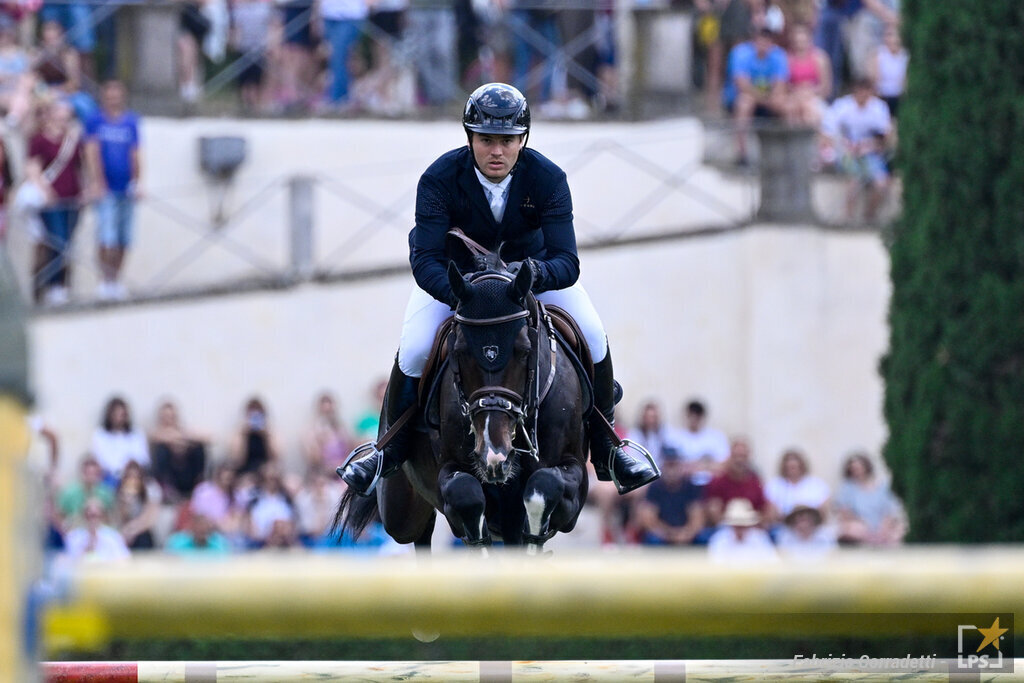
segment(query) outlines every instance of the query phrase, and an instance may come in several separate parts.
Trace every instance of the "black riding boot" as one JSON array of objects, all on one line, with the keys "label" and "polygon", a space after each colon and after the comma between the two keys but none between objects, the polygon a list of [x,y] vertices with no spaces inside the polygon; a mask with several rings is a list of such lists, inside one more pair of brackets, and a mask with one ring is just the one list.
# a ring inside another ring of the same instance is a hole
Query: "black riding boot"
[{"label": "black riding boot", "polygon": [[[337,472],[349,487],[361,495],[368,496],[373,490],[378,479],[378,470],[383,478],[395,472],[408,457],[414,433],[413,428],[407,423],[394,436],[381,453],[373,443],[358,447],[349,457],[351,461],[344,467],[339,467]],[[418,379],[405,375],[400,369],[396,358],[389,381],[384,401],[384,407],[382,416],[385,421],[380,436],[412,406],[417,402]],[[368,446],[372,446],[372,455],[359,459],[352,457]]]},{"label": "black riding boot", "polygon": [[[624,494],[660,478],[660,472],[653,462],[644,457],[635,455],[615,443],[599,416],[595,414],[590,418],[591,459],[599,480],[615,482],[619,493]],[[595,365],[594,380],[594,408],[606,418],[609,424],[614,425],[615,387],[610,350],[604,359]]]}]

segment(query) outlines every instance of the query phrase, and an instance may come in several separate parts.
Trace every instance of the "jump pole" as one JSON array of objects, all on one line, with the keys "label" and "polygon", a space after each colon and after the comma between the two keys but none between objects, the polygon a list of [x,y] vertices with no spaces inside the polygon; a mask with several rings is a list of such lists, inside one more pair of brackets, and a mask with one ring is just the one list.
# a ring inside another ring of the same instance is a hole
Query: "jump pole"
[{"label": "jump pole", "polygon": [[[527,683],[576,680],[620,682],[680,683],[686,681],[842,680],[847,681],[890,681],[897,676],[902,680],[946,682],[961,679],[964,674],[955,672],[955,660],[910,661],[905,668],[873,668],[867,665],[829,668],[795,660],[656,660],[546,661],[413,661],[377,662],[370,661],[246,662],[241,661],[171,662],[75,662],[45,663],[43,667],[46,683],[305,683],[311,681],[416,682],[489,683]],[[1024,681],[1024,660],[1015,660],[1015,673],[975,676],[972,680]]]}]

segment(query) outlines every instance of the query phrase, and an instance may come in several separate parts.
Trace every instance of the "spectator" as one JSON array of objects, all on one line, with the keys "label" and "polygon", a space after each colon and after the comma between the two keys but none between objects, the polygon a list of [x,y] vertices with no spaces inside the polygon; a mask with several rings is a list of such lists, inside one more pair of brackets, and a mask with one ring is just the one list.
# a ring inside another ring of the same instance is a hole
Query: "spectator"
[{"label": "spectator", "polygon": [[380,415],[387,387],[387,379],[380,379],[373,385],[370,403],[360,414],[355,423],[356,440],[373,440],[377,438],[380,421]]},{"label": "spectator", "polygon": [[101,94],[101,111],[87,125],[88,141],[87,151],[93,165],[93,176],[97,181],[100,198],[96,205],[97,216],[98,256],[101,278],[98,295],[101,300],[122,299],[127,295],[119,279],[126,252],[132,238],[135,201],[138,197],[140,168],[138,117],[136,113],[126,109],[126,88],[119,80],[110,80],[103,84]]},{"label": "spectator", "polygon": [[231,446],[231,457],[237,472],[241,474],[255,474],[265,463],[278,461],[280,450],[275,436],[269,428],[266,409],[260,398],[254,397],[247,401],[244,412],[244,421]]},{"label": "spectator", "polygon": [[140,465],[134,461],[130,461],[126,466],[116,492],[115,517],[117,527],[130,550],[149,550],[155,547],[154,529],[160,511],[160,490],[156,482],[146,476]]},{"label": "spectator", "polygon": [[167,552],[178,554],[206,553],[213,554],[225,554],[231,551],[231,546],[227,538],[217,530],[213,522],[203,514],[193,514],[190,519],[188,528],[174,532],[168,537],[164,547]]},{"label": "spectator", "polygon": [[[542,3],[538,5],[520,0],[512,1],[510,26],[513,34],[514,64],[514,75],[512,84],[533,101],[543,104],[551,100],[554,96],[556,73],[565,69],[561,38],[558,22],[558,10]],[[532,64],[536,58],[537,64]]]},{"label": "spectator", "polygon": [[763,119],[777,118],[785,114],[787,106],[786,87],[789,77],[786,53],[775,44],[775,35],[766,27],[756,32],[752,40],[738,45],[730,52],[728,65],[727,80],[723,95],[726,108],[734,117],[737,130],[738,165],[748,165],[746,144],[751,122],[754,118]]},{"label": "spectator", "polygon": [[8,209],[9,201],[14,183],[9,156],[6,143],[0,138],[0,245],[2,245],[6,237],[8,225]]},{"label": "spectator", "polygon": [[823,120],[823,133],[834,149],[844,171],[850,178],[847,194],[847,218],[854,221],[856,202],[863,188],[867,193],[864,215],[866,221],[875,222],[878,211],[886,196],[890,181],[890,172],[885,155],[891,127],[889,111],[884,102],[874,95],[873,83],[869,80],[860,79],[854,85],[852,94],[837,99],[828,110]]},{"label": "spectator", "polygon": [[675,450],[669,448],[662,451],[661,470],[663,476],[644,489],[646,497],[637,504],[636,522],[641,532],[641,542],[650,545],[684,545],[693,543],[698,534],[704,527],[705,518],[699,489],[690,482],[683,459]]},{"label": "spectator", "polygon": [[333,521],[335,509],[345,489],[344,484],[331,472],[312,467],[308,470],[305,484],[295,497],[295,508],[297,516],[299,537],[305,545],[317,547],[321,546],[334,545],[329,535],[329,529]]},{"label": "spectator", "polygon": [[94,432],[92,438],[92,451],[102,468],[108,482],[115,486],[128,462],[134,461],[147,469],[151,463],[147,440],[143,432],[133,426],[130,410],[125,400],[118,396],[114,396],[106,403],[101,424]]},{"label": "spectator", "polygon": [[814,40],[815,44],[826,53],[830,61],[832,72],[831,84],[833,88],[826,98],[830,100],[836,97],[846,65],[846,55],[843,36],[850,19],[860,11],[862,4],[862,0],[824,0],[819,13]]},{"label": "spectator", "polygon": [[30,139],[26,167],[26,178],[43,192],[45,203],[39,215],[44,227],[42,258],[36,265],[34,276],[37,302],[45,294],[45,301],[54,305],[68,302],[69,266],[70,246],[78,221],[81,202],[85,191],[81,127],[73,119],[70,105],[60,100],[54,100],[45,106],[39,131]]},{"label": "spectator", "polygon": [[[236,496],[236,476],[234,468],[226,463],[219,463],[214,469],[210,479],[199,483],[194,490],[189,505],[184,512],[193,517],[197,515],[204,517],[212,523],[218,531],[230,538],[240,535],[243,512]],[[179,524],[180,529],[188,524]]]},{"label": "spectator", "polygon": [[450,102],[455,96],[456,74],[456,22],[451,0],[440,3],[429,0],[412,0],[408,13],[408,35],[411,41],[412,61],[416,70],[418,92],[423,103],[429,106],[439,106]]},{"label": "spectator", "polygon": [[78,479],[65,486],[60,492],[57,499],[57,510],[63,521],[61,526],[66,529],[82,522],[82,515],[87,501],[95,500],[100,503],[104,511],[108,512],[113,510],[115,498],[115,490],[103,480],[103,471],[97,459],[91,454],[86,454],[80,462]]},{"label": "spectator", "polygon": [[328,392],[322,392],[317,399],[315,415],[304,440],[307,459],[307,467],[312,470],[329,472],[333,474],[334,470],[342,464],[351,450],[353,441],[351,436],[341,420],[334,397]]},{"label": "spectator", "polygon": [[788,53],[789,85],[789,119],[791,123],[807,125],[818,128],[821,122],[826,99],[832,91],[831,70],[826,53],[812,43],[810,30],[806,25],[793,25],[790,36],[790,49]]},{"label": "spectator", "polygon": [[164,500],[169,503],[176,504],[189,499],[195,488],[204,478],[206,467],[206,437],[187,432],[181,424],[177,408],[173,402],[168,400],[161,403],[158,409],[156,425],[149,435],[149,440],[153,461],[153,472],[162,489]]},{"label": "spectator", "polygon": [[281,47],[281,91],[278,95],[277,105],[286,113],[301,113],[307,111],[314,97],[314,78],[315,74],[314,55],[319,39],[314,35],[312,16],[314,3],[310,0],[286,0],[279,4],[283,29],[283,37]]},{"label": "spectator", "polygon": [[876,93],[887,105],[891,118],[895,121],[898,116],[899,104],[906,87],[906,76],[909,60],[908,53],[902,44],[898,28],[891,25],[886,27],[883,36],[883,44],[877,48],[869,65],[869,75],[875,86]]},{"label": "spectator", "polygon": [[869,62],[881,43],[885,27],[898,25],[899,20],[898,7],[901,0],[861,0],[859,12],[852,16],[847,37],[850,67],[848,71],[855,80],[869,77]]},{"label": "spectator", "polygon": [[264,79],[266,68],[266,53],[269,46],[269,38],[272,19],[272,5],[270,0],[236,0],[231,7],[231,45],[240,55],[239,59],[243,67],[237,78],[242,111],[246,113],[259,113],[265,108],[264,87]]},{"label": "spectator", "polygon": [[42,26],[40,42],[33,65],[33,71],[38,82],[43,86],[40,90],[52,98],[66,99],[71,105],[79,121],[87,121],[96,114],[97,106],[91,96],[82,91],[82,65],[79,53],[66,43],[64,31],[59,23],[52,21],[45,21]]},{"label": "spectator", "polygon": [[294,519],[290,518],[280,518],[273,521],[270,531],[265,540],[261,545],[259,549],[266,550],[295,550],[303,547],[299,540]]},{"label": "spectator", "polygon": [[95,75],[95,65],[93,59],[93,54],[96,44],[95,25],[90,4],[76,0],[71,0],[67,2],[44,2],[38,13],[38,18],[45,28],[47,24],[53,24],[60,27],[62,35],[66,35],[67,41],[75,50],[84,67],[85,72],[91,75]]},{"label": "spectator", "polygon": [[861,544],[879,546],[893,546],[901,543],[907,530],[906,520],[901,504],[885,482],[876,477],[871,460],[864,454],[859,453],[849,456],[843,470],[844,479],[837,493],[834,505],[839,525],[839,542],[847,544]]},{"label": "spectator", "polygon": [[784,525],[779,532],[777,542],[778,550],[784,557],[801,561],[820,560],[834,551],[837,547],[836,539],[833,530],[823,525],[823,516],[817,508],[798,505],[785,516]]},{"label": "spectator", "polygon": [[267,463],[260,468],[258,482],[253,498],[248,506],[247,538],[252,547],[261,547],[271,538],[275,523],[283,519],[294,524],[295,510],[291,497],[284,487],[282,474],[275,463]]},{"label": "spectator", "polygon": [[643,404],[636,426],[628,432],[627,438],[645,447],[655,458],[659,465],[666,447],[671,446],[678,455],[678,448],[672,443],[672,436],[668,427],[662,421],[660,405],[651,399]]},{"label": "spectator", "polygon": [[778,521],[798,507],[808,507],[818,511],[820,515],[824,514],[830,494],[830,488],[824,480],[810,474],[807,459],[801,452],[795,449],[790,449],[784,452],[780,461],[779,474],[767,481],[764,490],[766,498],[771,505]]},{"label": "spectator", "polygon": [[77,560],[104,561],[121,560],[129,557],[130,552],[121,535],[117,530],[106,524],[106,510],[102,501],[91,497],[85,504],[83,509],[84,523],[71,529],[65,536],[65,551],[68,557]]},{"label": "spectator", "polygon": [[761,482],[750,463],[750,445],[744,439],[737,439],[732,442],[730,454],[721,473],[715,476],[705,488],[703,492],[710,524],[715,525],[721,523],[724,511],[733,499],[746,499],[762,519],[768,510]]},{"label": "spectator", "polygon": [[701,400],[693,399],[686,404],[684,416],[684,428],[673,432],[671,436],[671,443],[679,451],[686,462],[687,469],[693,483],[699,487],[706,486],[717,473],[721,471],[722,465],[729,456],[730,446],[727,438],[721,431],[707,425],[707,408]]},{"label": "spectator", "polygon": [[778,557],[768,533],[757,527],[762,518],[746,498],[735,498],[728,503],[721,521],[721,527],[711,537],[708,543],[709,558],[712,562],[753,566],[769,562],[777,561]]},{"label": "spectator", "polygon": [[350,107],[351,86],[352,76],[349,65],[350,50],[360,36],[361,27],[368,14],[366,0],[322,0],[320,4],[326,40],[330,47],[330,55],[328,59],[329,81],[327,92],[327,107],[340,111]]},{"label": "spectator", "polygon": [[60,456],[60,448],[58,435],[39,413],[32,413],[26,419],[30,439],[28,448],[26,461],[31,472],[33,480],[41,482],[43,497],[43,518],[46,524],[44,550],[48,552],[63,549],[63,524],[58,504],[59,493],[58,482],[58,475]]},{"label": "spectator", "polygon": [[31,72],[31,62],[29,56],[17,43],[16,26],[8,16],[0,14],[0,114],[9,128],[16,129],[25,121],[31,111],[33,79]]},{"label": "spectator", "polygon": [[191,104],[197,102],[201,91],[201,86],[203,79],[200,49],[212,27],[211,20],[203,13],[203,6],[207,0],[186,0],[182,3],[179,18],[179,29],[176,43],[177,53],[178,80],[180,96],[184,102]]}]

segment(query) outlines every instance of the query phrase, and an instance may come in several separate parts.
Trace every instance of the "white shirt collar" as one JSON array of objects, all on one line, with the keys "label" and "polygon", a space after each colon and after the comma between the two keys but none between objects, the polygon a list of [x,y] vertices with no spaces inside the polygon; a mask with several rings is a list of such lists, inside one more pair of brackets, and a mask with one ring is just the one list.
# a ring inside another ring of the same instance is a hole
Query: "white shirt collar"
[{"label": "white shirt collar", "polygon": [[503,180],[498,183],[495,183],[486,178],[486,177],[479,169],[474,166],[474,170],[482,186],[490,193],[499,193],[499,196],[503,196],[512,178],[512,173],[509,173]]}]

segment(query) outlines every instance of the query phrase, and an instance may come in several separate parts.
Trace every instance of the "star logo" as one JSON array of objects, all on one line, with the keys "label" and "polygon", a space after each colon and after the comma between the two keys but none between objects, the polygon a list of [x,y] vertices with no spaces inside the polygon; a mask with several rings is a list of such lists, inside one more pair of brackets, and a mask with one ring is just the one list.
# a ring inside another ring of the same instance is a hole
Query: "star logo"
[{"label": "star logo", "polygon": [[991,644],[998,650],[1000,649],[999,644],[1000,637],[1010,629],[1000,627],[999,617],[996,617],[991,627],[987,628],[978,628],[977,631],[985,637],[975,652],[979,652],[987,646]]}]

